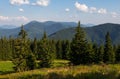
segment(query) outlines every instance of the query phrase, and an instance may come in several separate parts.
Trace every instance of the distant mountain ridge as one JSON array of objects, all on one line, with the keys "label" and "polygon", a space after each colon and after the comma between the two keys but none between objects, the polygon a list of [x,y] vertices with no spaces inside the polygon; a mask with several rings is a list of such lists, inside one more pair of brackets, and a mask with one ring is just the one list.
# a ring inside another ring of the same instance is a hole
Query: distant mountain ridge
[{"label": "distant mountain ridge", "polygon": [[[72,27],[76,27],[77,23],[71,22],[56,22],[52,21],[40,22],[36,21],[32,21],[24,25],[24,29],[27,31],[29,39],[30,38],[35,38],[33,37],[41,38],[44,32],[45,30],[47,34],[50,35],[51,35],[51,34],[63,29]],[[5,37],[3,36],[9,37],[10,36],[17,37],[18,34],[21,28],[19,26],[18,28],[8,29],[4,29],[0,28],[0,37]]]},{"label": "distant mountain ridge", "polygon": [[17,28],[17,26],[13,25],[2,25],[1,24],[0,29],[10,29]]},{"label": "distant mountain ridge", "polygon": [[[47,34],[49,38],[50,39],[56,39],[56,40],[60,39],[64,40],[65,39],[71,40],[73,37],[75,33],[75,28],[77,25],[77,23],[71,22],[56,22],[52,21],[40,22],[36,21],[32,21],[24,25],[24,29],[27,31],[28,35],[28,37],[32,39],[36,37],[36,38],[40,39],[43,35],[43,34],[45,30]],[[81,24],[82,28],[83,26],[87,34],[87,38],[93,42],[95,42],[99,44],[104,43],[105,36],[106,32],[108,32],[109,31],[114,45],[115,44],[120,44],[120,24],[107,23],[103,24],[102,24],[91,27],[86,27],[86,26]],[[0,28],[0,37],[4,37],[4,36],[8,38],[10,37],[8,36],[17,37],[19,32],[21,28],[19,26],[18,28],[8,29],[6,29]]]},{"label": "distant mountain ridge", "polygon": [[[113,44],[120,44],[120,24],[117,24],[108,23],[104,24],[98,25],[92,27],[88,27],[84,28],[86,32],[88,40],[92,40],[90,41],[95,42],[99,44],[103,44],[105,41],[105,36],[107,32],[110,32],[111,38],[113,42]],[[66,39],[71,40],[74,36],[75,32],[75,28],[74,27],[72,28],[68,28],[57,32],[49,36],[50,39],[54,39],[58,40],[59,39],[63,40]]]}]

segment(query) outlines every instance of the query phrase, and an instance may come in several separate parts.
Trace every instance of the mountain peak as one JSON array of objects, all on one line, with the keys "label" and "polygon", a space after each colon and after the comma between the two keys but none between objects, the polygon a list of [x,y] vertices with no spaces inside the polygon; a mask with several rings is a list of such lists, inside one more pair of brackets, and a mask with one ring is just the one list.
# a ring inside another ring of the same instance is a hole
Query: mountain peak
[{"label": "mountain peak", "polygon": [[33,22],[33,24],[36,23],[41,23],[38,21],[34,20],[30,22],[28,22],[32,24]]}]

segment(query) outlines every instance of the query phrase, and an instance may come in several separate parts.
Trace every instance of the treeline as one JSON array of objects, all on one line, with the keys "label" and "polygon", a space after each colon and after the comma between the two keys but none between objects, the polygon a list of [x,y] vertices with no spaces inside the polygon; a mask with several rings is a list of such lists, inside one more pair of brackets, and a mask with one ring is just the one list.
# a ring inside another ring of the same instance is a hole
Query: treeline
[{"label": "treeline", "polygon": [[30,70],[40,67],[38,68],[45,67],[51,67],[54,59],[61,59],[70,60],[73,65],[85,64],[100,63],[116,63],[120,62],[120,45],[113,46],[112,43],[109,32],[105,35],[105,44],[98,45],[89,41],[86,40],[86,34],[84,30],[80,27],[80,22],[78,22],[78,25],[76,29],[76,32],[72,41],[66,40],[59,40],[57,41],[48,39],[46,34],[45,32],[42,38],[43,39],[38,39],[34,38],[34,40],[31,40],[27,38],[27,34],[23,27],[24,26],[22,26],[18,36],[17,38],[13,38],[11,37],[8,39],[4,38],[6,37],[0,39],[0,60],[11,60],[15,66],[14,65],[14,69],[17,71],[21,71]]}]

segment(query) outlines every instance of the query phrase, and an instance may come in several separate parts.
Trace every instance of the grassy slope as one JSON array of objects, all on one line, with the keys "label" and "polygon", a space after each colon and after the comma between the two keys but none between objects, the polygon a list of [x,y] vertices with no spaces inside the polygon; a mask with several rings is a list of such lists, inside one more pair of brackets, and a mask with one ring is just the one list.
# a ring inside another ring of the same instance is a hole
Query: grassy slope
[{"label": "grassy slope", "polygon": [[[54,67],[52,68],[46,68],[38,69],[30,71],[21,72],[17,73],[12,73],[0,75],[0,79],[120,79],[120,64],[110,65],[112,64],[106,65],[88,65],[72,66],[67,66],[68,61],[62,60],[55,60],[54,63]],[[0,64],[0,71],[5,72],[9,72],[13,71],[12,66],[13,68],[13,64],[9,61],[3,62],[5,61],[1,61]],[[58,67],[61,66],[63,67]]]},{"label": "grassy slope", "polygon": [[0,61],[0,74],[6,74],[14,71],[12,67],[14,66],[11,61]]}]

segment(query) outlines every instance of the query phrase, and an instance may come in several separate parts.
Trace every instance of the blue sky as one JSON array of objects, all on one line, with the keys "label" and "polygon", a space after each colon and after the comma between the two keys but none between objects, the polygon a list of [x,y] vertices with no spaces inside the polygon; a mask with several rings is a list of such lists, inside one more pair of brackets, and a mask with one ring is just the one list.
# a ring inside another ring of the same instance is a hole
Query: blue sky
[{"label": "blue sky", "polygon": [[89,23],[94,24],[111,23],[119,23],[120,25],[120,0],[1,0],[0,3],[0,25],[18,25],[25,24],[33,20],[42,21],[59,21],[72,22],[76,22],[80,20],[82,24],[86,24]]}]

